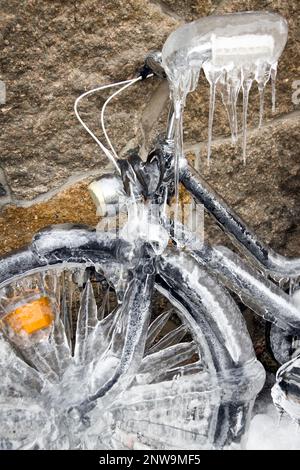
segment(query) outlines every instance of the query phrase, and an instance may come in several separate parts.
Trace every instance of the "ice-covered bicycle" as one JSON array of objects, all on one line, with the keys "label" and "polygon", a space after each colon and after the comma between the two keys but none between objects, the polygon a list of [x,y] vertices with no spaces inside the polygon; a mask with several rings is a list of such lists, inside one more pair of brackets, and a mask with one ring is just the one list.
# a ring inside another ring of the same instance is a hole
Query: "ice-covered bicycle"
[{"label": "ice-covered bicycle", "polygon": [[[265,246],[186,161],[182,146],[182,114],[186,94],[195,88],[201,67],[211,83],[209,157],[216,85],[220,85],[228,111],[234,140],[237,136],[236,99],[242,86],[244,99],[244,156],[246,140],[246,114],[248,95],[253,79],[259,83],[262,110],[264,87],[270,76],[274,78],[277,62],[287,39],[287,23],[278,15],[267,13],[246,13],[206,18],[180,28],[168,38],[161,53],[150,53],[138,78],[112,85],[121,87],[105,102],[101,116],[104,133],[109,148],[105,147],[80,118],[77,107],[81,99],[108,86],[103,86],[85,93],[76,101],[75,111],[80,121],[114,165],[116,173],[106,175],[91,184],[90,190],[102,215],[115,216],[119,211],[127,213],[126,225],[113,232],[72,225],[54,226],[37,233],[27,248],[3,258],[0,263],[1,328],[0,359],[2,378],[0,387],[1,447],[6,449],[61,448],[165,448],[207,449],[238,448],[243,445],[254,401],[265,380],[264,368],[256,359],[243,317],[230,291],[238,295],[241,302],[273,324],[270,339],[275,356],[282,364],[273,393],[276,405],[296,419],[300,418],[297,340],[300,330],[300,312],[290,296],[278,285],[291,280],[295,285],[300,274],[300,259],[286,259]],[[119,159],[104,128],[104,111],[111,98],[138,81],[154,76],[168,77],[173,98],[166,136],[159,139],[144,163],[134,150],[124,159]],[[204,206],[247,257],[243,259],[225,247],[212,247],[202,243],[191,230],[178,221],[179,182]],[[169,218],[167,208],[175,198],[174,218]]]}]

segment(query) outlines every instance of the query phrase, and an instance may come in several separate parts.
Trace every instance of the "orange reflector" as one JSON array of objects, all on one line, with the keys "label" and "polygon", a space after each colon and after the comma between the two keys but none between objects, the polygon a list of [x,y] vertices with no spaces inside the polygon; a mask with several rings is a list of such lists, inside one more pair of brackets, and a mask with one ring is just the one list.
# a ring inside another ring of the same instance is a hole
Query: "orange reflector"
[{"label": "orange reflector", "polygon": [[5,319],[12,328],[18,333],[22,331],[22,330],[29,334],[31,334],[39,330],[46,328],[50,326],[52,322],[54,317],[51,308],[50,302],[48,297],[42,297],[39,299],[31,302],[19,307],[7,316]]}]

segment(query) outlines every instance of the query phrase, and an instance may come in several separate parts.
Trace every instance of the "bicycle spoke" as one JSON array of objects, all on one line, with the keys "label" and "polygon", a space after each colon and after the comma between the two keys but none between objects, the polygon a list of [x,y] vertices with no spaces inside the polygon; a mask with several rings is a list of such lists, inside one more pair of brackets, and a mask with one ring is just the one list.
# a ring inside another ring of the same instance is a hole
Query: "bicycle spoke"
[{"label": "bicycle spoke", "polygon": [[182,325],[170,332],[157,343],[153,346],[151,347],[147,353],[149,355],[154,353],[164,348],[166,348],[172,345],[177,342],[179,342],[183,339],[187,332],[187,327],[184,325]]},{"label": "bicycle spoke", "polygon": [[146,349],[149,349],[153,344],[155,340],[167,323],[169,319],[173,312],[173,309],[171,309],[166,312],[164,312],[157,317],[150,325],[147,336],[146,345]]},{"label": "bicycle spoke", "polygon": [[161,350],[152,354],[147,355],[143,360],[141,366],[139,370],[139,384],[140,382],[140,375],[148,374],[147,381],[152,382],[159,373],[162,377],[164,375],[162,374],[184,362],[188,362],[193,360],[193,356],[197,353],[197,348],[194,342],[186,342],[184,343],[180,343]]}]

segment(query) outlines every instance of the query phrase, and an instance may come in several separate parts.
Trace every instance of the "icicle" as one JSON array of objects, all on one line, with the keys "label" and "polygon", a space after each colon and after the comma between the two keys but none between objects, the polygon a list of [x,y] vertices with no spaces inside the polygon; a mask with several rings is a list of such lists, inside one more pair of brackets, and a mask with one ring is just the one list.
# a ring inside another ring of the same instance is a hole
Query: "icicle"
[{"label": "icicle", "polygon": [[229,105],[229,97],[228,88],[227,77],[227,73],[226,69],[223,69],[222,72],[218,85],[220,92],[223,104],[226,110],[230,126],[230,129],[232,129],[232,125],[230,116]]},{"label": "icicle", "polygon": [[232,127],[231,131],[232,135],[232,143],[235,145],[238,139],[238,134],[237,113],[237,100],[240,87],[240,82],[231,86],[230,90],[231,100],[230,98],[231,105],[232,123]]},{"label": "icicle", "polygon": [[242,145],[243,153],[243,161],[245,165],[246,163],[246,155],[247,135],[247,114],[248,106],[249,92],[250,88],[247,84],[246,87],[243,83],[243,141]]},{"label": "icicle", "polygon": [[258,84],[259,96],[259,122],[258,127],[260,128],[262,124],[264,109],[264,105],[265,87],[270,78],[271,70],[271,65],[265,62],[262,62],[264,63],[258,65],[256,69],[255,78]]},{"label": "icicle", "polygon": [[208,134],[207,153],[207,157],[208,165],[210,162],[211,151],[212,139],[212,133],[213,121],[215,105],[216,87],[216,82],[212,82],[210,85],[210,94],[209,109],[209,113]]},{"label": "icicle", "polygon": [[241,85],[240,70],[236,68],[229,70],[223,69],[222,74],[220,78],[220,90],[223,103],[227,112],[231,133],[232,142],[234,145],[237,141],[237,133],[238,129],[237,122],[237,100],[239,92]]},{"label": "icicle", "polygon": [[55,352],[53,348],[50,343],[46,342],[41,342],[26,348],[20,348],[21,353],[28,363],[33,365],[39,372],[43,374],[45,378],[51,382],[56,382],[59,377],[59,369]]},{"label": "icicle", "polygon": [[90,280],[88,280],[82,295],[80,309],[78,314],[76,334],[76,340],[74,352],[75,361],[83,364],[89,358],[89,354],[91,354],[94,352],[89,350],[89,342],[90,336],[94,331],[97,324],[97,307],[92,286]]},{"label": "icicle", "polygon": [[69,325],[72,337],[73,337],[74,333],[73,322],[73,314],[75,307],[75,289],[76,287],[74,283],[73,278],[72,272],[68,272],[67,275],[67,279],[68,299],[68,307]]},{"label": "icicle", "polygon": [[276,86],[277,68],[277,62],[271,66],[271,76],[272,94],[272,113],[275,113],[276,111]]},{"label": "icicle", "polygon": [[241,86],[241,72],[238,68],[233,68],[228,74],[229,98],[229,105],[230,103],[229,111],[230,117],[231,133],[232,143],[235,145],[238,139],[237,133],[238,135],[237,112],[237,102],[238,96]]},{"label": "icicle", "polygon": [[261,128],[262,124],[264,108],[264,97],[265,87],[260,83],[258,84],[259,96],[259,122],[258,127]]},{"label": "icicle", "polygon": [[[162,375],[163,380],[168,380],[177,379],[180,377],[188,375],[203,373],[204,367],[200,362],[195,362],[190,364],[173,368],[163,372]],[[160,380],[160,375],[158,377]]]},{"label": "icicle", "polygon": [[189,81],[187,89],[187,93],[192,92],[196,89],[199,80],[199,76],[201,68],[197,67],[192,67],[189,72]]},{"label": "icicle", "polygon": [[243,75],[242,83],[243,97],[243,140],[242,144],[243,154],[243,161],[245,165],[246,163],[246,157],[247,135],[247,114],[248,110],[249,94],[252,84],[253,80],[252,76],[253,74],[248,70],[244,68],[242,71]]},{"label": "icicle", "polygon": [[216,69],[212,66],[210,62],[206,62],[203,67],[204,72],[207,79],[210,85],[210,89],[209,112],[208,131],[207,154],[207,160],[208,164],[210,163],[211,151],[213,122],[215,106],[216,88],[217,83],[220,78],[221,74],[221,70]]}]

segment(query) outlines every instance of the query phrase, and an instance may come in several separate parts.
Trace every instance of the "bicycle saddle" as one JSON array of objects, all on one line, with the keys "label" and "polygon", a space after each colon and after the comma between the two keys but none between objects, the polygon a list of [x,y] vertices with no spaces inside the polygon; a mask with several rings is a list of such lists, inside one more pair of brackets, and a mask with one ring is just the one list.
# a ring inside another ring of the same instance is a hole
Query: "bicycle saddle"
[{"label": "bicycle saddle", "polygon": [[252,63],[265,62],[272,65],[278,60],[286,44],[288,29],[286,20],[276,13],[260,12],[244,12],[223,15],[205,17],[191,23],[184,25],[173,32],[165,42],[162,52],[162,62],[168,76],[171,80],[179,69],[200,69],[204,61],[209,61],[214,67],[235,66]]}]

